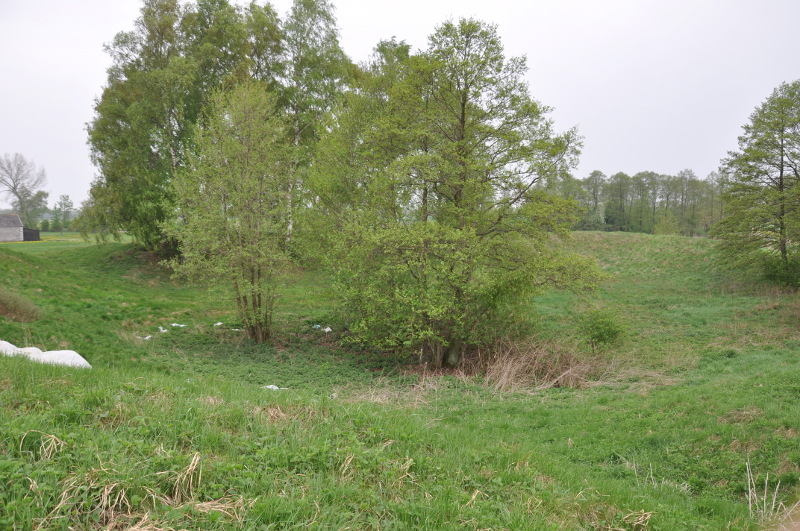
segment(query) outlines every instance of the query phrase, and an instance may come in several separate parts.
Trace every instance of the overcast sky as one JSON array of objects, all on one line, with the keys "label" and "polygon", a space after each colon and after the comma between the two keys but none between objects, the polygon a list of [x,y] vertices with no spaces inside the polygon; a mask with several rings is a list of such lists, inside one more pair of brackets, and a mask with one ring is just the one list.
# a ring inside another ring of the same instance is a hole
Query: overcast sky
[{"label": "overcast sky", "polygon": [[[429,33],[444,20],[470,16],[497,24],[508,55],[527,55],[531,93],[537,100],[555,109],[551,115],[559,131],[576,125],[585,141],[576,177],[584,177],[597,168],[609,175],[621,170],[629,174],[647,170],[671,175],[688,168],[702,178],[715,170],[727,151],[737,148],[736,138],[752,112],[782,82],[800,79],[800,47],[798,43],[799,0],[334,0],[343,48],[355,62],[366,60],[377,41],[393,37],[424,49]],[[89,159],[84,125],[92,119],[94,99],[101,94],[110,60],[102,48],[118,32],[132,29],[141,0],[0,0],[0,154],[19,152],[47,170],[51,206],[61,193],[70,195],[76,205],[85,199],[96,172]],[[275,0],[273,4],[282,16],[287,12],[292,0]],[[0,207],[9,203],[1,196]]]}]

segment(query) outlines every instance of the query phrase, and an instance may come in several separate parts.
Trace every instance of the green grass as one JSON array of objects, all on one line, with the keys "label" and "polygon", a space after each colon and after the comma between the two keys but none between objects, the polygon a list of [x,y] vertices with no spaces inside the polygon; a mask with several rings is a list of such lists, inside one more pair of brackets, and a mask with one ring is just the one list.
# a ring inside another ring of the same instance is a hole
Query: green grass
[{"label": "green grass", "polygon": [[[37,322],[21,323],[0,317],[0,338],[18,345],[76,349],[95,366],[83,371],[0,357],[0,529],[125,529],[137,523],[155,529],[755,529],[764,523],[748,514],[746,465],[748,461],[760,486],[766,478],[787,506],[796,500],[800,483],[800,338],[796,325],[800,307],[795,295],[732,281],[714,272],[709,240],[624,234],[577,233],[574,248],[595,258],[613,278],[590,299],[554,292],[531,302],[541,343],[566,347],[597,365],[596,375],[581,388],[528,389],[517,393],[494,393],[479,377],[439,376],[409,370],[414,362],[341,347],[333,297],[324,274],[299,271],[287,285],[278,314],[279,339],[271,346],[255,346],[244,340],[231,313],[193,287],[174,282],[166,271],[128,244],[62,246],[59,242],[37,243],[36,252],[0,245],[0,287],[30,300],[39,310]],[[575,328],[585,308],[609,307],[627,322],[624,340],[593,355]],[[332,325],[330,335],[313,328],[313,324]],[[280,392],[262,388],[269,384],[290,388]]]}]

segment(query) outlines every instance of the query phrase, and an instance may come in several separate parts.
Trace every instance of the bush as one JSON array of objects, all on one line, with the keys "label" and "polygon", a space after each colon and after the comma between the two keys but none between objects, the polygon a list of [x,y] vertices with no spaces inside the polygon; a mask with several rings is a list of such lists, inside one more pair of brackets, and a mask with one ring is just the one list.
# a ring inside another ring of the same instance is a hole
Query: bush
[{"label": "bush", "polygon": [[763,258],[763,274],[766,281],[786,287],[796,288],[800,288],[800,258],[793,256],[785,263],[779,256],[768,255]]},{"label": "bush", "polygon": [[590,345],[593,351],[596,352],[607,347],[620,343],[624,337],[626,330],[625,324],[618,312],[608,308],[592,308],[583,312],[578,318],[578,330],[580,334]]},{"label": "bush", "polygon": [[0,290],[0,317],[5,317],[14,321],[21,322],[29,322],[36,321],[39,316],[39,309],[29,300],[17,294]]}]

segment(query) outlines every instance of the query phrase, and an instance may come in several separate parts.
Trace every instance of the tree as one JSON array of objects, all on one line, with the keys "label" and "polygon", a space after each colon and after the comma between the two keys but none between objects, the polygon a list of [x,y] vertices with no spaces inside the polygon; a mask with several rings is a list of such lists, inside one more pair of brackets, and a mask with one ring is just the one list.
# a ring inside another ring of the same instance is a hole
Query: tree
[{"label": "tree", "polygon": [[248,336],[259,343],[269,340],[272,333],[272,317],[278,289],[278,280],[288,260],[283,248],[288,210],[286,191],[291,180],[293,152],[288,140],[284,118],[278,112],[275,98],[265,91],[265,86],[251,81],[228,92],[220,92],[213,97],[207,123],[198,129],[193,152],[189,155],[186,166],[172,183],[179,218],[168,226],[167,232],[178,241],[182,258],[171,262],[177,271],[203,284],[221,289],[227,298],[233,300]]},{"label": "tree", "polygon": [[90,191],[90,197],[83,209],[81,223],[83,230],[114,236],[125,230],[151,250],[168,254],[174,251],[174,245],[162,231],[162,223],[172,215],[174,204],[170,182],[186,164],[185,157],[192,147],[194,127],[202,121],[210,93],[220,88],[233,86],[251,77],[267,80],[277,77],[275,55],[280,48],[280,31],[272,8],[253,5],[241,12],[226,0],[200,0],[184,3],[173,0],[145,0],[133,31],[119,33],[107,49],[114,62],[108,73],[108,83],[95,106],[95,116],[88,128],[91,153],[99,174]]},{"label": "tree", "polygon": [[68,230],[74,206],[72,201],[68,195],[61,195],[51,211],[52,215],[52,220],[51,227],[53,231],[59,230],[60,231]]},{"label": "tree", "polygon": [[37,168],[33,161],[18,153],[12,155],[6,154],[0,159],[0,191],[4,191],[11,200],[12,207],[20,217],[24,225],[31,227],[35,227],[39,218],[47,209],[46,202],[48,194],[38,189],[46,184],[46,174],[44,168]]},{"label": "tree", "polygon": [[546,115],[548,109],[531,98],[523,78],[526,67],[524,58],[506,58],[495,27],[472,19],[442,24],[430,38],[427,52],[409,57],[403,43],[383,43],[362,84],[348,96],[347,105],[336,114],[336,125],[320,146],[313,185],[321,211],[332,221],[333,261],[354,338],[386,349],[423,350],[435,365],[456,366],[465,352],[512,331],[521,306],[530,294],[554,286],[586,287],[596,281],[596,269],[585,260],[562,253],[559,242],[574,222],[574,204],[537,189],[537,183],[564,177],[577,155],[579,140],[574,130],[557,135]]},{"label": "tree", "polygon": [[605,207],[605,222],[611,229],[620,231],[629,230],[630,219],[631,187],[631,177],[622,172],[618,172],[610,177],[606,184],[606,194],[608,201]]},{"label": "tree", "polygon": [[287,109],[291,122],[291,138],[298,152],[297,169],[293,173],[297,180],[291,183],[286,195],[289,202],[289,218],[287,226],[287,239],[291,238],[294,231],[294,213],[297,207],[295,197],[302,188],[303,174],[312,161],[324,118],[341,97],[349,80],[350,61],[340,47],[337,28],[332,4],[326,0],[294,0],[289,14],[283,26],[283,53],[279,91],[282,105]]},{"label": "tree", "polygon": [[800,236],[800,114],[800,80],[781,84],[764,103],[751,114],[749,123],[743,127],[744,133],[738,138],[739,150],[731,153],[722,163],[727,180],[725,217],[718,223],[713,233],[718,238],[724,261],[733,266],[755,266],[775,280],[796,285],[800,284],[800,256],[798,243]]}]

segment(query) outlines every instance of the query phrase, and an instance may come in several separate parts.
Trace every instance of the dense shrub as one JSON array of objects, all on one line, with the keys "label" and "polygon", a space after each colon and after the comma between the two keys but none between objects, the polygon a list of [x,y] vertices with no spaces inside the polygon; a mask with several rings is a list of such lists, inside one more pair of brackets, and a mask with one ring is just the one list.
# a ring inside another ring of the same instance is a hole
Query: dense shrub
[{"label": "dense shrub", "polygon": [[612,309],[606,308],[592,308],[583,312],[578,318],[578,331],[582,338],[588,342],[594,352],[621,342],[625,334],[626,328],[623,320],[619,313]]}]

